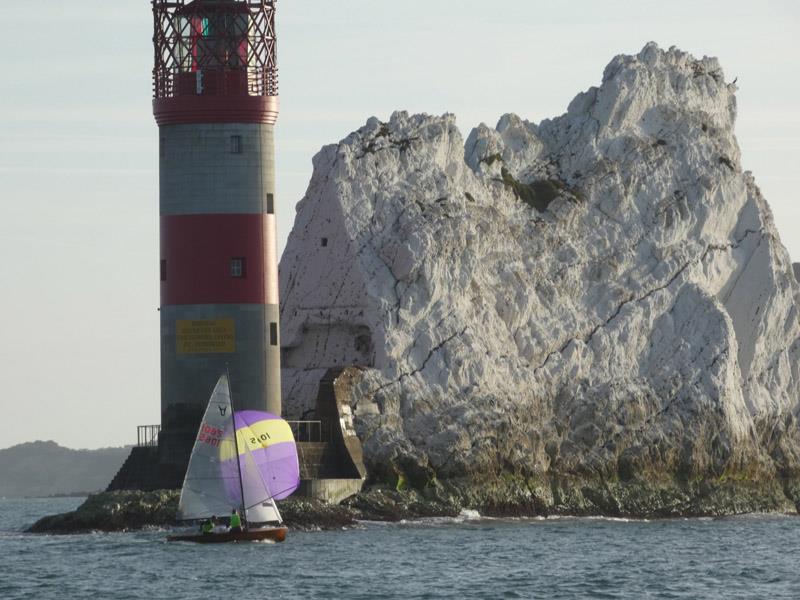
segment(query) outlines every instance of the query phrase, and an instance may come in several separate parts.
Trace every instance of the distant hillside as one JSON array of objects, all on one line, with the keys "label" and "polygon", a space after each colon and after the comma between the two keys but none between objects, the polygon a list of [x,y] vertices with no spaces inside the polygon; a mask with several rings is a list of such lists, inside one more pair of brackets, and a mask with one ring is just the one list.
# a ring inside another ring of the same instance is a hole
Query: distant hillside
[{"label": "distant hillside", "polygon": [[130,447],[105,448],[94,450],[75,450],[63,447],[52,441],[37,441],[17,445],[0,451],[0,497],[44,496],[95,491],[105,489],[130,452]]}]

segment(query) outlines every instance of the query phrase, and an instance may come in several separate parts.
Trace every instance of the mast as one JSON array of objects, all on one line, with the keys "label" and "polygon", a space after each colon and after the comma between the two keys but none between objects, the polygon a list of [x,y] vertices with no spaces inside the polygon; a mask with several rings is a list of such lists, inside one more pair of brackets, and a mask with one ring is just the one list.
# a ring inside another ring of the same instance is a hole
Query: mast
[{"label": "mast", "polygon": [[228,369],[226,366],[226,376],[231,404],[231,413],[232,425],[236,456],[235,457],[239,478],[239,482],[241,498],[241,518],[245,527],[247,524],[247,520],[245,503],[242,476],[239,449],[238,444],[238,439],[235,422],[235,412],[230,381],[230,374]]}]

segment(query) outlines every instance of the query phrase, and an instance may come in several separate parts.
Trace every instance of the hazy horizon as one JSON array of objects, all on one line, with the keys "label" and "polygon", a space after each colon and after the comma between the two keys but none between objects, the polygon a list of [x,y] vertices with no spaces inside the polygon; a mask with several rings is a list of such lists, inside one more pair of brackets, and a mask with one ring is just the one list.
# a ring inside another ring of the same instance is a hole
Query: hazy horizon
[{"label": "hazy horizon", "polygon": [[[136,442],[136,426],[159,423],[158,215],[157,128],[151,114],[152,20],[149,1],[115,3],[87,0],[77,5],[46,2],[44,9],[15,4],[0,9],[7,22],[17,24],[0,41],[4,56],[11,57],[0,85],[0,195],[3,199],[0,246],[4,254],[2,311],[5,336],[0,363],[8,392],[0,403],[12,426],[4,434],[5,447],[39,439],[81,449],[122,446]],[[499,0],[488,7],[485,2],[430,0],[388,4],[357,0],[341,3],[281,0],[277,6],[281,112],[276,129],[279,243],[281,252],[311,174],[311,158],[322,145],[339,141],[374,115],[386,120],[393,110],[455,114],[464,137],[482,121],[492,126],[507,111],[536,122],[562,114],[575,95],[600,82],[605,65],[617,54],[636,54],[651,39],[664,48],[676,46],[697,56],[718,56],[728,81],[739,80],[737,132],[744,169],[752,171],[773,211],[783,243],[795,260],[800,260],[800,206],[793,197],[800,181],[800,84],[796,64],[800,51],[800,6],[787,1],[738,2],[575,2]],[[29,32],[35,22],[37,34],[32,43]]]},{"label": "hazy horizon", "polygon": [[85,451],[92,452],[100,450],[108,450],[134,446],[136,445],[136,440],[123,444],[112,446],[104,446],[88,448],[86,447],[78,447],[68,446],[51,439],[33,439],[17,442],[0,447],[0,452],[22,445],[29,444],[35,444],[39,443],[46,444],[53,443],[59,446],[59,447],[74,451]]}]

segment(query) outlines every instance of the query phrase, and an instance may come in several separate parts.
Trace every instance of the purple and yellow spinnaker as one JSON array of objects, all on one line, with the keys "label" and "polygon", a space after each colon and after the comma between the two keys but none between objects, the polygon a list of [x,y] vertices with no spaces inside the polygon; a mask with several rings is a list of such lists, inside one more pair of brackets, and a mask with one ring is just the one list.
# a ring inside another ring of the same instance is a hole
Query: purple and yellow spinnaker
[{"label": "purple and yellow spinnaker", "polygon": [[275,415],[263,412],[251,411],[234,412],[231,401],[230,388],[227,375],[223,373],[218,380],[205,411],[192,452],[183,485],[178,510],[178,518],[182,520],[205,519],[238,511],[248,524],[283,523],[275,501],[289,496],[299,486],[299,466],[295,443],[289,424]]},{"label": "purple and yellow spinnaker", "polygon": [[[239,483],[237,477],[225,478],[229,496],[233,498],[240,497],[243,491],[243,505],[248,508],[258,505],[268,499],[279,500],[288,497],[300,484],[299,464],[295,442],[290,426],[286,421],[272,414],[259,411],[246,410],[235,413],[236,444],[239,452],[238,461],[241,474],[241,490],[237,487]],[[238,469],[232,458],[223,462],[223,471],[232,471]]]}]

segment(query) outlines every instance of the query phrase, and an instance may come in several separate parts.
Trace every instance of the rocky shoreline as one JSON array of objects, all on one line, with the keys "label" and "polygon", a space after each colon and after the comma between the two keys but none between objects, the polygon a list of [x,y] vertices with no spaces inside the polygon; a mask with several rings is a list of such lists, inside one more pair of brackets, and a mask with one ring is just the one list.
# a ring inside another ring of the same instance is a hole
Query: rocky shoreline
[{"label": "rocky shoreline", "polygon": [[[480,486],[464,481],[447,481],[420,490],[412,489],[397,490],[389,486],[374,485],[336,506],[298,496],[278,503],[286,524],[293,531],[331,530],[357,526],[359,521],[383,521],[390,522],[435,517],[455,517],[465,510],[476,510],[484,517],[591,516],[654,518],[718,517],[749,513],[776,513],[797,515],[800,511],[800,482],[793,480],[776,480],[769,484],[725,480],[686,482],[605,482],[601,485],[590,485],[578,478],[565,478],[543,484],[536,480],[506,476]],[[75,511],[44,517],[26,530],[31,533],[66,534],[96,531],[128,531],[156,527],[172,527],[180,525],[175,518],[180,490],[161,490],[152,492],[130,491],[104,492],[92,495]]]},{"label": "rocky shoreline", "polygon": [[[456,516],[461,510],[459,505],[434,498],[426,498],[415,491],[398,491],[381,487],[371,489],[338,505],[329,504],[309,498],[295,497],[280,502],[279,506],[286,525],[293,531],[330,530],[356,526],[359,521],[395,521],[436,516]],[[181,525],[175,518],[181,490],[159,490],[150,492],[132,491],[103,492],[89,496],[75,511],[43,517],[26,530],[30,533],[63,534],[141,530],[147,528],[167,528]]]}]

